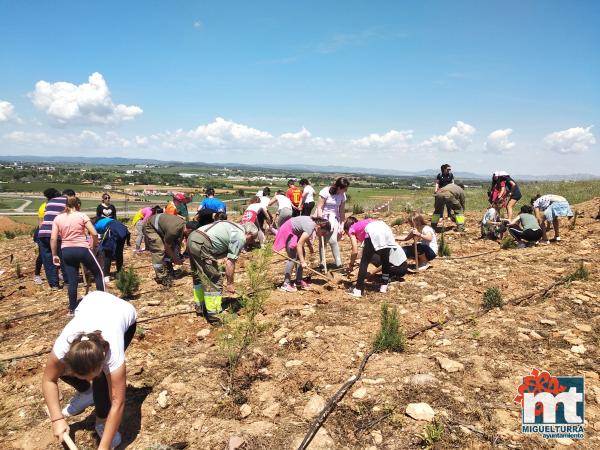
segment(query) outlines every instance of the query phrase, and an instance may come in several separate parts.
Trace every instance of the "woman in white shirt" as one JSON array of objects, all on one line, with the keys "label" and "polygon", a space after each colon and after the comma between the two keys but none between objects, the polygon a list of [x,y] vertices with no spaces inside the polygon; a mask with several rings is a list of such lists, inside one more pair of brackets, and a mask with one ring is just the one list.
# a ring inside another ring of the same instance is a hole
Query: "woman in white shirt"
[{"label": "woman in white shirt", "polygon": [[303,190],[301,202],[299,207],[301,211],[301,215],[306,216],[310,216],[315,205],[314,199],[315,191],[307,178],[302,178],[299,183]]},{"label": "woman in white shirt", "polygon": [[[345,220],[345,213],[346,193],[350,184],[346,177],[339,177],[330,187],[326,187],[321,190],[319,194],[319,199],[317,207],[317,217],[321,217],[330,221],[331,225],[331,231],[326,237],[330,245],[335,261],[337,268],[341,267],[342,263],[340,254],[338,241],[344,231],[341,225]],[[323,251],[323,247],[319,245],[320,253],[321,266],[325,267],[326,256]]]},{"label": "woman in white shirt", "polygon": [[[134,307],[126,301],[106,292],[94,291],[83,298],[75,310],[75,316],[65,327],[56,341],[48,358],[42,381],[42,389],[51,420],[53,433],[61,442],[69,428],[65,418],[81,414],[88,406],[95,405],[96,413],[96,431],[100,437],[99,449],[106,450],[116,447],[121,444],[121,436],[118,431],[123,415],[125,402],[126,380],[125,350],[135,334],[137,315]],[[59,398],[58,383],[59,378],[76,389],[76,393],[69,404],[61,410]]]},{"label": "woman in white shirt", "polygon": [[284,191],[278,190],[276,195],[271,199],[268,206],[270,206],[276,203],[278,204],[278,212],[277,227],[280,228],[286,221],[292,217],[293,211],[293,207],[291,201],[285,196]]}]

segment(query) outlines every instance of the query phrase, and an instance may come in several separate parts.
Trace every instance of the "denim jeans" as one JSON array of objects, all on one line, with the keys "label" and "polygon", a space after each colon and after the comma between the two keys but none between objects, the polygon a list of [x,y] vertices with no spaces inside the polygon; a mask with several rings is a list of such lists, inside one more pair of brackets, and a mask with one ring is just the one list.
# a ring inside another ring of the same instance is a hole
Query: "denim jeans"
[{"label": "denim jeans", "polygon": [[[58,268],[52,263],[52,255],[50,243],[50,237],[38,237],[38,242],[39,250],[48,283],[51,287],[59,287]],[[57,244],[57,254],[61,259],[61,268],[65,283],[68,283],[68,281],[62,260],[61,244],[60,239]]]}]

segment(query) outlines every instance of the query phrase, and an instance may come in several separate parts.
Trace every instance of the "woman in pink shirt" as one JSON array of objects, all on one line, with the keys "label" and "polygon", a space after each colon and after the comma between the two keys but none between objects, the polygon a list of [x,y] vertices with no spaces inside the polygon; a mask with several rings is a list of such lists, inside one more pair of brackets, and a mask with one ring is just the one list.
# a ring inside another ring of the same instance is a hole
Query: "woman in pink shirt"
[{"label": "woman in pink shirt", "polygon": [[[98,245],[98,235],[88,216],[80,211],[81,202],[78,197],[69,197],[64,212],[57,216],[53,222],[50,240],[54,266],[60,266],[62,260],[58,255],[58,239],[61,239],[61,251],[66,274],[69,281],[68,289],[69,305],[69,314],[72,316],[77,305],[77,291],[80,265],[83,264],[94,276],[97,290],[105,291],[104,277],[101,267],[94,255],[94,252]],[[91,239],[91,249],[86,233],[86,229]]]}]

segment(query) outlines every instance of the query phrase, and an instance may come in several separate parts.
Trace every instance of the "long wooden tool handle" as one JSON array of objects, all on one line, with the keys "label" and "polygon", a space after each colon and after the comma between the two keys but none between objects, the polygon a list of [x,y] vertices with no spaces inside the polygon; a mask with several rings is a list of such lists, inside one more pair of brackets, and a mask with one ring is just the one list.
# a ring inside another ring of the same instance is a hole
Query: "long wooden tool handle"
[{"label": "long wooden tool handle", "polygon": [[[69,434],[69,431],[66,431],[63,435],[63,441],[67,446],[70,450],[78,450],[78,448],[74,442],[71,438]],[[46,405],[44,405],[44,408],[49,418],[50,419],[51,419],[49,411]]]},{"label": "long wooden tool handle", "polygon": [[[331,281],[331,279],[330,278],[315,270],[309,267],[307,267],[303,269],[306,270],[318,276],[327,281]],[[286,259],[295,263],[299,264],[299,261],[291,258],[277,251],[274,251],[274,253]]]},{"label": "long wooden tool handle", "polygon": [[323,236],[322,235],[320,239],[322,256],[323,260],[324,272],[327,273],[327,268],[326,257],[327,259],[326,252],[325,241]]},{"label": "long wooden tool handle", "polygon": [[415,269],[417,270],[419,269],[419,265],[418,248],[417,240],[415,237],[414,242],[414,253],[415,265]]},{"label": "long wooden tool handle", "polygon": [[[90,285],[89,285],[85,270],[86,270],[85,266],[81,262],[80,267],[82,271],[82,275],[85,286],[86,292],[86,296],[89,292]],[[103,276],[105,275],[103,274],[102,274]]]}]

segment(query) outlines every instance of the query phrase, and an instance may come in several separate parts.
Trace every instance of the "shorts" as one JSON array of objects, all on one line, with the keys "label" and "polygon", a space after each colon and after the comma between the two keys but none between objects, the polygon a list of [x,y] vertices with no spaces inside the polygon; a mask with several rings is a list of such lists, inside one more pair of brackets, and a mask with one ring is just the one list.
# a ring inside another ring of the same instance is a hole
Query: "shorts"
[{"label": "shorts", "polygon": [[[422,243],[417,243],[417,251],[421,254],[425,254],[428,261],[435,259],[437,255],[430,246]],[[408,258],[414,258],[414,246],[412,245],[410,246],[406,246],[402,247],[403,250]]]},{"label": "shorts", "polygon": [[511,200],[519,201],[522,197],[521,191],[520,190],[518,186],[515,186],[514,190],[512,191],[510,196]]},{"label": "shorts", "polygon": [[547,221],[551,222],[556,219],[560,217],[573,217],[573,213],[568,202],[564,201],[559,202],[555,202],[549,205],[543,212],[545,217]]}]

